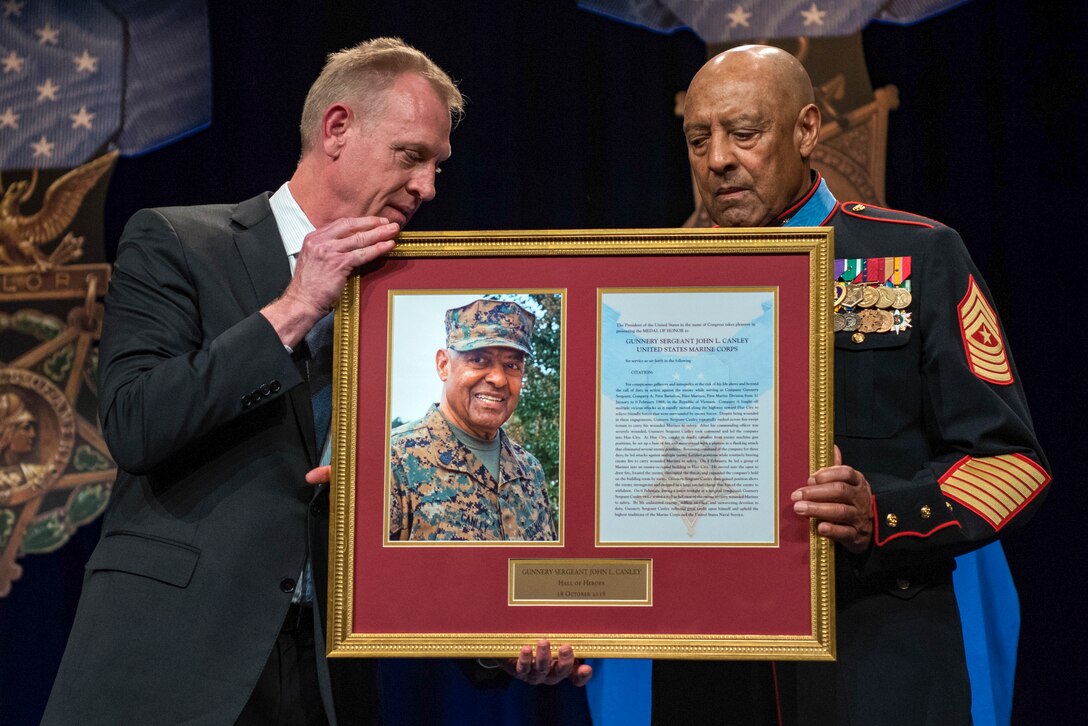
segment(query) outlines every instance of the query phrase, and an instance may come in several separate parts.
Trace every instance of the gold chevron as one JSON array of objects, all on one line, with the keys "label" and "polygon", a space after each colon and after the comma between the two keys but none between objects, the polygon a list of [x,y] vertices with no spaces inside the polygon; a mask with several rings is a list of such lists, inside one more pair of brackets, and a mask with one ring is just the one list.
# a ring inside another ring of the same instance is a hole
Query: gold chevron
[{"label": "gold chevron", "polygon": [[1050,481],[1050,476],[1039,464],[1020,454],[1009,454],[992,457],[973,458],[966,457],[951,468],[940,478],[939,483],[944,495],[966,507],[983,518],[997,531]]},{"label": "gold chevron", "polygon": [[1010,385],[1013,380],[997,316],[972,276],[969,276],[967,292],[958,307],[962,335],[969,367],[978,378],[997,385]]}]

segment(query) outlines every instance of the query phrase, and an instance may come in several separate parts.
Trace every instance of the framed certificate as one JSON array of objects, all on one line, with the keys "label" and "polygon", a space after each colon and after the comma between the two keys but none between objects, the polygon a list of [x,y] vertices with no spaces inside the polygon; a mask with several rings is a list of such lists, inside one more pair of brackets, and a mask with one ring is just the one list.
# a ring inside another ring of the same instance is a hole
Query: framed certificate
[{"label": "framed certificate", "polygon": [[351,278],[336,311],[328,649],[330,656],[507,657],[541,637],[573,645],[578,656],[716,659],[832,659],[835,651],[832,548],[804,518],[793,515],[790,493],[832,458],[832,230],[824,228],[403,233],[395,251]]}]

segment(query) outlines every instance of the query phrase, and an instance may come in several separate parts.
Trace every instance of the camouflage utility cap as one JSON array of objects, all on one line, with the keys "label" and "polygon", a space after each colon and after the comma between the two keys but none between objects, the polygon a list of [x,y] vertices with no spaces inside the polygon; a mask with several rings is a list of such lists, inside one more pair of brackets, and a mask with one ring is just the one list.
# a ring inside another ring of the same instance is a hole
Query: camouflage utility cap
[{"label": "camouflage utility cap", "polygon": [[516,303],[508,301],[479,299],[467,305],[445,311],[446,346],[454,351],[463,352],[491,346],[511,347],[532,357],[531,337],[535,316]]}]

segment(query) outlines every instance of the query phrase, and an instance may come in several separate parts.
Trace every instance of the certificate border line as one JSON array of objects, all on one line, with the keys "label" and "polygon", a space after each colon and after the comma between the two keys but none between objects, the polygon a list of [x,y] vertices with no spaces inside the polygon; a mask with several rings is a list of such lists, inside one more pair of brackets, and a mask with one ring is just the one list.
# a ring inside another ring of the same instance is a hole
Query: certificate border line
[{"label": "certificate border line", "polygon": [[[779,286],[774,285],[758,286],[646,286],[596,287],[597,316],[596,401],[595,545],[602,548],[623,547],[697,548],[701,547],[730,548],[777,548],[781,546],[778,515],[780,482],[778,462],[779,448],[778,434],[780,421],[778,360],[779,342]],[[607,294],[624,293],[705,293],[709,292],[756,292],[771,293],[774,299],[773,362],[774,398],[772,406],[774,441],[772,503],[772,515],[773,537],[771,541],[702,541],[696,542],[640,540],[601,540],[602,509],[601,504],[601,451],[602,349],[604,334],[602,327],[603,296]]]}]

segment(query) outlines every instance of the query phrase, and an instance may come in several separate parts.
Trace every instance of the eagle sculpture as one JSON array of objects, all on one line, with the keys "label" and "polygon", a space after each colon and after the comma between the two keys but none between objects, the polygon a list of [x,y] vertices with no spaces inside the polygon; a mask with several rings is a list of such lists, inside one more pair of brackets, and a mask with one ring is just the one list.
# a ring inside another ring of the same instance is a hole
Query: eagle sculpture
[{"label": "eagle sculpture", "polygon": [[43,204],[36,213],[23,215],[19,208],[33,196],[37,182],[37,168],[33,171],[30,179],[13,182],[4,189],[0,202],[0,266],[35,267],[42,271],[81,257],[83,238],[68,233],[50,254],[46,254],[43,248],[62,233],[72,222],[85,196],[111,167],[118,154],[115,149],[66,173],[51,184],[45,193]]}]

